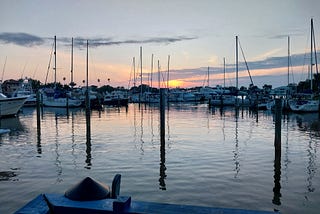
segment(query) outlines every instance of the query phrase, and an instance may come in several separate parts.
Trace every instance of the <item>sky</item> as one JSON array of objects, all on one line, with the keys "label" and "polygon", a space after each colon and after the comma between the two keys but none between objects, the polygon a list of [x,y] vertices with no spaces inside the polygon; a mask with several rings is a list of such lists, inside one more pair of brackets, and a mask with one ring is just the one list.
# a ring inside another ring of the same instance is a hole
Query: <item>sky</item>
[{"label": "sky", "polygon": [[74,38],[73,63],[73,81],[80,87],[86,80],[86,44],[88,40],[88,60],[89,84],[100,86],[109,84],[114,87],[121,86],[128,88],[141,83],[158,86],[160,72],[161,87],[165,87],[169,76],[169,87],[215,86],[219,85],[232,86],[236,85],[235,62],[235,39],[237,35],[240,41],[239,54],[239,86],[248,87],[251,82],[244,62],[246,60],[254,84],[260,87],[268,83],[276,87],[288,84],[288,35],[290,39],[290,61],[289,80],[291,84],[307,79],[310,60],[310,21],[313,17],[317,49],[320,48],[317,42],[320,30],[320,0],[219,0],[163,0],[159,1],[141,0],[54,0],[0,0],[0,60],[1,72],[0,80],[26,78],[39,79],[42,83],[54,81],[54,56],[52,55],[54,36],[56,36],[56,71],[57,81],[67,85],[71,80],[71,38]]}]

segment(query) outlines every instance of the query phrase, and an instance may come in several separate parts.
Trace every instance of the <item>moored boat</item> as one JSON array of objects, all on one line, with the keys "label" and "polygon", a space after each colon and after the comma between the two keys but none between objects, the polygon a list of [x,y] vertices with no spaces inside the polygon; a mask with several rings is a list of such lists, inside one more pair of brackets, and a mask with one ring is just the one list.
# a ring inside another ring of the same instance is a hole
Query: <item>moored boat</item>
[{"label": "moored boat", "polygon": [[28,96],[12,97],[9,98],[2,93],[0,93],[0,117],[4,117],[16,115],[21,108],[24,104]]},{"label": "moored boat", "polygon": [[120,185],[121,175],[117,174],[113,180],[111,190],[109,186],[88,177],[73,187],[66,191],[64,195],[54,194],[41,194],[32,200],[19,210],[14,213],[19,214],[27,214],[36,213],[40,214],[61,213],[80,213],[84,214],[89,213],[213,213],[217,213],[221,214],[226,213],[238,213],[245,214],[262,213],[266,214],[275,212],[268,211],[246,210],[242,209],[196,206],[186,205],[170,204],[149,202],[137,201],[132,200],[130,196],[120,196]]}]

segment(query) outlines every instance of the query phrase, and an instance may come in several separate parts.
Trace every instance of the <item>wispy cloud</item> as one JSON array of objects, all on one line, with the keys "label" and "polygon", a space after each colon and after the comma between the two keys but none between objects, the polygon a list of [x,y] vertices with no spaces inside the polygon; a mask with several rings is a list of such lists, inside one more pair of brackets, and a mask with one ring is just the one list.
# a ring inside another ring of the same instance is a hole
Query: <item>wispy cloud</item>
[{"label": "wispy cloud", "polygon": [[[110,46],[113,45],[136,44],[162,44],[166,45],[177,42],[196,39],[199,37],[191,36],[173,36],[171,37],[153,37],[141,39],[133,39],[117,40],[109,37],[103,38],[104,37],[97,38],[93,38],[75,37],[74,40],[75,47],[84,48],[88,39],[90,47]],[[0,34],[0,42],[7,44],[11,43],[16,45],[29,47],[34,46],[43,45],[45,41],[54,39],[52,38],[44,38],[26,33],[9,33],[5,32]],[[61,37],[56,40],[68,46],[71,44],[71,38]]]},{"label": "wispy cloud", "polygon": [[82,47],[86,45],[87,40],[89,40],[89,45],[92,47],[107,46],[115,45],[130,44],[146,44],[150,43],[157,44],[162,44],[169,45],[167,44],[183,41],[197,39],[197,37],[183,36],[179,36],[175,37],[155,37],[143,39],[138,39],[118,40],[114,40],[111,38],[101,38],[87,39],[79,37],[75,38],[75,44],[82,46]]},{"label": "wispy cloud", "polygon": [[8,44],[10,43],[15,44],[21,46],[25,46],[29,47],[36,46],[40,45],[44,43],[44,39],[40,37],[33,35],[25,33],[13,33],[3,32],[5,33],[0,33],[0,42]]}]

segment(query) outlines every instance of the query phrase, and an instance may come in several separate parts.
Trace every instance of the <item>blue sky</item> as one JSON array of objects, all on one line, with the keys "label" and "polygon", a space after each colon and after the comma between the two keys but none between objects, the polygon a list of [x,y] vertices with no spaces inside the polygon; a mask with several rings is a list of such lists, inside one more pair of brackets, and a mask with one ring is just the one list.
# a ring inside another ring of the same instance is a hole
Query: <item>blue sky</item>
[{"label": "blue sky", "polygon": [[[310,19],[314,18],[315,34],[319,38],[320,18],[319,12],[320,0],[267,0],[263,1],[249,0],[236,1],[228,0],[221,1],[209,0],[170,0],[155,1],[139,0],[116,1],[100,0],[56,1],[34,0],[25,1],[11,0],[1,0],[0,5],[0,62],[3,79],[15,79],[26,76],[45,81],[53,42],[53,36],[57,35],[57,80],[63,83],[63,77],[67,77],[65,83],[70,81],[71,38],[74,37],[74,80],[80,86],[85,76],[86,51],[84,44],[89,39],[89,83],[99,85],[109,84],[113,86],[128,86],[129,80],[133,75],[132,58],[136,59],[136,70],[140,72],[139,50],[141,45],[143,50],[143,82],[146,83],[151,69],[151,54],[154,54],[154,72],[158,70],[157,65],[158,60],[162,71],[166,71],[168,55],[170,55],[170,86],[202,86],[205,81],[208,65],[210,69],[210,86],[223,83],[223,60],[225,56],[227,65],[226,85],[235,85],[234,65],[235,61],[235,36],[238,35],[255,84],[261,87],[264,83],[276,86],[287,84],[287,36],[290,36],[291,65],[292,64],[290,81],[297,82],[306,78],[310,44]],[[249,86],[250,81],[245,67],[241,63],[239,85]],[[49,82],[53,81],[52,64],[49,69]],[[153,80],[157,82],[157,75],[153,73]],[[243,62],[241,54],[238,59]]]}]

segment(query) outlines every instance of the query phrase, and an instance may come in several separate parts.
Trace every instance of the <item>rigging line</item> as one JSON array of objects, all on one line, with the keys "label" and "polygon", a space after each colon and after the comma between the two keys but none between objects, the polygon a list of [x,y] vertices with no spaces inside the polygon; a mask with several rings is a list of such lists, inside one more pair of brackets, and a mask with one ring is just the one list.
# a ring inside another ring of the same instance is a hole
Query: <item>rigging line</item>
[{"label": "rigging line", "polygon": [[21,78],[22,79],[24,75],[25,69],[27,65],[27,62],[26,62],[22,71]]},{"label": "rigging line", "polygon": [[204,80],[203,78],[203,82],[202,87],[204,87],[205,83],[207,80],[207,75],[206,73]]},{"label": "rigging line", "polygon": [[130,88],[131,82],[132,74],[134,63],[135,62],[132,62],[132,66],[131,67],[129,79],[128,86],[128,91]]},{"label": "rigging line", "polygon": [[318,66],[317,57],[316,44],[314,30],[313,30],[312,34],[313,32],[313,39],[314,53],[315,59],[316,71],[318,75]]},{"label": "rigging line", "polygon": [[45,80],[45,86],[47,84],[48,72],[49,74],[50,68],[52,57],[54,45],[54,42],[53,42],[51,51],[48,65],[47,70],[47,72]]},{"label": "rigging line", "polygon": [[294,77],[293,68],[291,57],[289,59],[290,68],[291,72],[292,76],[291,74],[292,78],[293,83],[295,83]]},{"label": "rigging line", "polygon": [[240,49],[242,53],[243,58],[245,62],[246,67],[250,78],[251,84],[254,85],[251,75],[249,69],[245,56],[241,45],[240,41],[239,39],[239,43]]},{"label": "rigging line", "polygon": [[4,75],[6,65],[7,61],[7,56],[6,56],[4,65],[2,75],[0,82],[2,82]]},{"label": "rigging line", "polygon": [[161,73],[163,81],[162,83],[164,86],[164,88],[167,88],[167,85],[164,77],[164,73],[162,71]]},{"label": "rigging line", "polygon": [[32,78],[34,79],[35,77],[36,72],[38,68],[39,64],[38,63],[34,71]]}]

